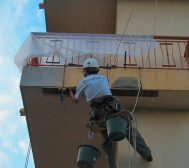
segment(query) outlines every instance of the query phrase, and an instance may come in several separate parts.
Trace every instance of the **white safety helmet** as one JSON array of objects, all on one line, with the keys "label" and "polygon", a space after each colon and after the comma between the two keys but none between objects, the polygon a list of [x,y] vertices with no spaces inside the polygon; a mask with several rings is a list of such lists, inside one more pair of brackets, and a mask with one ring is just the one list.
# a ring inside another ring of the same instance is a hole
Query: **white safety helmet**
[{"label": "white safety helmet", "polygon": [[87,58],[84,63],[83,65],[83,69],[88,68],[95,68],[99,69],[99,66],[97,60],[93,58]]}]

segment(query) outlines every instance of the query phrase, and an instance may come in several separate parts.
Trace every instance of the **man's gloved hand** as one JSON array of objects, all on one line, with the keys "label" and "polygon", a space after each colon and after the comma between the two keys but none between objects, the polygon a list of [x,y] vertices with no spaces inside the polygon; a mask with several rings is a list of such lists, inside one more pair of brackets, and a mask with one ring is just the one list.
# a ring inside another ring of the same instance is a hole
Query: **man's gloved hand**
[{"label": "man's gloved hand", "polygon": [[64,90],[64,94],[68,96],[69,98],[71,93],[71,91],[74,95],[75,89],[75,87],[70,87],[72,88],[67,88]]},{"label": "man's gloved hand", "polygon": [[66,96],[70,96],[70,88],[66,88],[65,90],[65,94]]}]

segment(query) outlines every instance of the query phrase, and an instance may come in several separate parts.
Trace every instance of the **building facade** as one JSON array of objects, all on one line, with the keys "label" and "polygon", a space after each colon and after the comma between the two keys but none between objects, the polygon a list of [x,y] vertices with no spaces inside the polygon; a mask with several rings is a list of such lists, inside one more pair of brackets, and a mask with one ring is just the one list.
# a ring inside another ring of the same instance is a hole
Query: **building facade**
[{"label": "building facade", "polygon": [[[189,95],[189,21],[189,2],[185,0],[162,0],[158,1],[144,0],[137,1],[125,0],[63,0],[46,0],[40,5],[45,11],[47,32],[71,33],[106,34],[121,34],[153,39],[153,43],[150,43],[150,50],[141,50],[138,55],[131,54],[136,48],[137,41],[131,42],[125,42],[127,46],[127,54],[123,53],[117,62],[117,66],[113,67],[113,62],[109,64],[110,68],[101,68],[100,73],[108,76],[109,81],[111,86],[119,77],[135,78],[142,87],[139,97],[137,97],[138,89],[123,88],[114,92],[119,98],[123,107],[132,111],[137,101],[134,113],[137,119],[137,127],[150,147],[154,158],[154,162],[146,163],[139,155],[135,156],[132,148],[126,140],[116,143],[116,156],[118,168],[130,167],[151,168],[187,168],[189,152],[187,148],[189,139],[189,105],[188,101]],[[100,148],[100,138],[97,133],[92,141],[88,142],[86,124],[88,116],[89,107],[82,99],[78,105],[73,104],[60,90],[77,85],[80,79],[82,79],[81,66],[82,62],[78,63],[79,58],[74,62],[56,61],[60,57],[52,54],[47,56],[28,60],[27,65],[23,68],[21,81],[20,85],[33,152],[35,164],[36,168],[49,168],[76,167],[77,147],[81,144],[90,143]],[[106,168],[104,154],[101,159],[97,162],[97,167]],[[90,53],[87,53],[83,58],[94,56]],[[110,60],[112,61],[116,58],[114,54]],[[52,44],[56,44],[55,40]]]}]

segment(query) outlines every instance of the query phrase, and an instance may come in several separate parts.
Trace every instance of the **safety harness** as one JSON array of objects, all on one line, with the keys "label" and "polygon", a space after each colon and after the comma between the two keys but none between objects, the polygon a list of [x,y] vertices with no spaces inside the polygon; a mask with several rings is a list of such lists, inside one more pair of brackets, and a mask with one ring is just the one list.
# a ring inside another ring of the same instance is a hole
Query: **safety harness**
[{"label": "safety harness", "polygon": [[[90,107],[91,105],[92,110],[89,117],[89,121],[87,125],[87,126],[91,131],[95,132],[99,132],[104,130],[105,128],[106,130],[106,123],[105,123],[107,119],[108,118],[114,115],[118,115],[121,110],[121,107],[118,98],[114,96],[104,96],[99,98],[93,99],[90,103]],[[124,116],[126,116],[125,114]]]}]

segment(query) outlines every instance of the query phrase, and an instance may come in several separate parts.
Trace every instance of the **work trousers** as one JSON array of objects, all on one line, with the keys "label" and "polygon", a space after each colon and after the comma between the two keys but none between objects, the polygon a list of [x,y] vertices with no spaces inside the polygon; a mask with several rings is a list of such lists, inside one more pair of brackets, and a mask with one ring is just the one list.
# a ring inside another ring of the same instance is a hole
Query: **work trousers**
[{"label": "work trousers", "polygon": [[[149,147],[146,144],[143,138],[137,129],[132,127],[131,125],[130,128],[128,124],[128,129],[126,131],[126,138],[134,149],[136,143],[136,151],[145,159],[151,156],[151,151]],[[105,130],[101,132],[103,139],[102,147],[105,152],[107,156],[108,168],[116,168],[115,155],[115,146],[113,144],[112,140],[108,137],[107,130]],[[130,133],[129,131],[130,129]],[[130,134],[130,138],[129,136]]]},{"label": "work trousers", "polygon": [[[134,149],[136,143],[136,151],[145,159],[151,156],[151,151],[147,145],[139,132],[135,127],[134,129],[130,123],[129,121],[128,123],[126,131],[126,138]],[[113,102],[109,101],[109,96],[108,99],[100,100],[100,101],[102,105],[101,106],[98,102],[96,106],[94,102],[94,104],[92,107],[92,111],[89,120],[97,120],[104,119],[104,116],[107,112],[107,110],[111,111],[112,109],[113,113],[119,112],[121,108],[120,104],[116,98],[115,102],[113,98]],[[107,156],[108,168],[116,168],[115,155],[115,146],[114,146],[112,141],[108,136],[107,130],[105,128],[105,130],[100,132],[102,135],[103,140],[102,147],[105,152]],[[128,120],[130,120],[130,117],[128,117]],[[113,107],[112,104],[115,104]],[[116,109],[114,107],[115,105]]]}]

